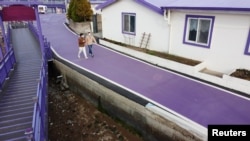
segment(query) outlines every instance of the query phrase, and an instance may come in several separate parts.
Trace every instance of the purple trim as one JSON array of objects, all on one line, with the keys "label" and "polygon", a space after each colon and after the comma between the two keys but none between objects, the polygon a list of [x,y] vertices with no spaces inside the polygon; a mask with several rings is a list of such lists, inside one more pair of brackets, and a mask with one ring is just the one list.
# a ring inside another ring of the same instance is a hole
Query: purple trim
[{"label": "purple trim", "polygon": [[[4,55],[2,51],[2,49],[0,49],[0,62],[2,60]],[[0,47],[2,47],[1,44]]]},{"label": "purple trim", "polygon": [[169,7],[165,6],[160,8],[165,9],[177,9],[192,10],[207,10],[216,11],[214,10],[221,11],[250,11],[250,8],[232,8],[218,7],[177,7],[173,6],[172,8],[171,6]]},{"label": "purple trim", "polygon": [[[183,38],[183,44],[188,44],[194,46],[202,47],[206,48],[210,48],[212,37],[214,23],[215,17],[213,16],[209,16],[193,15],[186,15],[185,22]],[[208,45],[204,45],[200,44],[192,43],[186,41],[186,36],[187,30],[186,32],[187,28],[188,20],[190,17],[195,18],[204,18],[211,19],[211,27],[209,31],[210,35],[208,41]]]},{"label": "purple trim", "polygon": [[5,57],[4,55],[1,61],[0,59],[0,75],[1,73],[0,78],[0,90],[2,90],[2,87],[7,77],[8,77],[11,70],[14,66],[14,65],[16,62],[15,56],[13,48],[11,48],[7,51],[9,52],[6,52]]},{"label": "purple trim", "polygon": [[250,50],[249,52],[250,44],[250,28],[249,31],[246,45],[244,53],[246,55],[250,55]]},{"label": "purple trim", "polygon": [[229,11],[250,11],[250,1],[248,0],[201,0],[172,0],[171,2],[167,3],[163,3],[161,8],[166,9],[181,9],[198,10],[210,10]]},{"label": "purple trim", "polygon": [[99,5],[95,8],[96,10],[103,9],[117,1],[118,0],[107,0],[107,1]]},{"label": "purple trim", "polygon": [[154,11],[162,15],[163,15],[164,11],[165,10],[163,10],[159,7],[157,7],[143,0],[136,0],[134,1]]},{"label": "purple trim", "polygon": [[37,26],[39,39],[39,43],[41,48],[41,52],[43,52],[44,46],[44,44],[42,34],[42,29],[40,21],[40,19],[38,11],[38,6],[36,6],[35,9],[35,13],[37,22]]},{"label": "purple trim", "polygon": [[19,4],[28,6],[32,5],[36,5],[43,4],[43,2],[42,1],[30,0],[23,1],[21,0],[9,1],[11,0],[2,0],[1,3],[1,5],[5,5],[6,6]]},{"label": "purple trim", "polygon": [[[130,13],[122,12],[121,16],[122,16],[121,20],[122,18],[122,32],[123,34],[136,35],[136,13]],[[135,33],[124,31],[124,15],[131,15],[135,16],[135,26],[134,29],[135,27],[134,32]]]},{"label": "purple trim", "polygon": [[[143,0],[134,0],[135,2],[154,11],[155,12],[160,14],[163,15],[164,11],[165,10],[163,10],[159,7],[153,5],[148,2],[147,2]],[[99,5],[95,8],[96,10],[103,9],[107,7],[115,2],[117,2],[117,0],[106,0],[108,1],[104,3]]]},{"label": "purple trim", "polygon": [[93,4],[98,4],[98,5],[103,3],[105,2],[90,2],[91,6]]},{"label": "purple trim", "polygon": [[101,4],[106,2],[108,0],[90,0],[88,1],[92,4]]}]

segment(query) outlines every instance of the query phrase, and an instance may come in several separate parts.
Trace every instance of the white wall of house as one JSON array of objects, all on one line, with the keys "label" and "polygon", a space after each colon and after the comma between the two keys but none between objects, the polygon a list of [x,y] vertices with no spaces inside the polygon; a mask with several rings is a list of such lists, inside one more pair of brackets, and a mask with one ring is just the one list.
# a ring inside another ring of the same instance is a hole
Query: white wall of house
[{"label": "white wall of house", "polygon": [[[171,13],[171,33],[170,38],[171,42],[170,49],[170,53],[189,58],[205,62],[206,64],[206,68],[224,73],[229,73],[238,68],[250,69],[250,56],[244,55],[245,46],[247,41],[248,34],[250,22],[249,14],[232,13],[212,12],[207,11],[206,13],[203,11],[190,12],[184,11],[175,11]],[[214,26],[210,48],[206,48],[189,45],[183,43],[184,28],[185,22],[185,17],[187,14],[192,15],[198,15],[215,16]]]},{"label": "white wall of house", "polygon": [[[169,38],[169,30],[168,25],[166,20],[164,20],[163,15],[161,15],[152,10],[141,5],[137,3],[132,0],[122,0],[124,1],[119,1],[107,7],[102,10],[102,19],[103,37],[106,38],[125,43],[136,46],[140,46],[141,39],[144,32],[148,34],[150,32],[151,36],[149,44],[148,49],[164,52],[168,52]],[[132,35],[124,34],[122,32],[122,12],[131,13],[135,13],[136,15],[136,35]]]}]

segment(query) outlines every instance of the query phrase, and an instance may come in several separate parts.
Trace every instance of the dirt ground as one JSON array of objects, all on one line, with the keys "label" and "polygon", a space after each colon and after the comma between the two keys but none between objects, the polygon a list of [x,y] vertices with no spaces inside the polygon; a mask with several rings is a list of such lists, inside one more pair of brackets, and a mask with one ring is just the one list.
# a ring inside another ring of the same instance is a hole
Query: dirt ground
[{"label": "dirt ground", "polygon": [[250,82],[250,70],[242,69],[236,69],[236,71],[231,74],[231,76],[236,77],[242,79],[249,80]]},{"label": "dirt ground", "polygon": [[[147,50],[149,49],[141,48],[137,47],[129,46],[125,44],[118,42],[107,39],[104,38],[103,40],[109,41],[111,42],[122,46],[128,48],[138,51],[153,55],[166,59],[178,62],[184,64],[192,66],[199,65],[197,64],[202,63],[199,61],[190,59],[182,57],[169,54],[159,52],[155,51]],[[230,76],[236,77],[241,79],[248,80],[250,81],[250,70],[244,69],[236,69]]]},{"label": "dirt ground", "polygon": [[48,94],[49,94],[48,98],[49,108],[49,141],[144,141],[139,135],[124,127],[121,123],[116,121],[110,117],[103,113],[97,110],[98,109],[81,97],[73,93],[69,90],[62,91],[60,88],[60,84],[56,84],[54,80],[49,80],[49,90]]},{"label": "dirt ground", "polygon": [[[184,64],[192,66],[198,65],[198,64],[202,62],[195,60],[194,60],[187,58],[182,57],[169,54],[159,52],[150,50],[143,48],[136,47],[132,46],[119,42],[115,41],[105,38],[102,39],[105,40],[121,46],[124,47],[132,49],[138,51],[153,55],[166,59],[178,62]],[[249,80],[250,82],[250,70],[244,69],[236,69],[236,71],[229,75],[235,77],[242,79]]]},{"label": "dirt ground", "polygon": [[184,64],[192,66],[194,66],[202,62],[199,61],[190,59],[178,56],[173,55],[160,52],[154,51],[144,48],[137,47],[128,45],[123,43],[111,40],[106,38],[101,38],[104,40],[121,46],[122,47],[129,48],[133,50],[134,50],[148,54],[160,57],[166,59],[178,62]]}]

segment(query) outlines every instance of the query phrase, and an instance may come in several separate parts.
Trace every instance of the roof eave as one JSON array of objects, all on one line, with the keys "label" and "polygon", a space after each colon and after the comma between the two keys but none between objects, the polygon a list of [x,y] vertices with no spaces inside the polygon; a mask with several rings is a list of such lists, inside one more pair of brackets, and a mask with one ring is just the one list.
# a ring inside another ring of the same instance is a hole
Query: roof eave
[{"label": "roof eave", "polygon": [[229,7],[231,8],[221,7],[161,7],[161,9],[168,9],[172,10],[170,9],[186,10],[203,10],[218,11],[242,11],[240,12],[245,11],[250,11],[250,8],[233,8]]},{"label": "roof eave", "polygon": [[155,6],[143,0],[135,0],[136,3],[137,1],[137,3],[142,5],[150,9],[159,14],[163,15],[164,11],[162,9]]},{"label": "roof eave", "polygon": [[[146,7],[154,11],[155,12],[160,14],[163,15],[163,13],[164,13],[162,9],[155,6],[143,0],[135,0],[136,3],[137,1],[137,3]],[[99,5],[94,9],[98,10],[101,9],[101,10],[107,7],[117,1],[118,0],[108,0],[108,1]]]},{"label": "roof eave", "polygon": [[94,9],[98,10],[101,9],[101,10],[112,4],[118,0],[107,0],[107,1],[99,5]]}]

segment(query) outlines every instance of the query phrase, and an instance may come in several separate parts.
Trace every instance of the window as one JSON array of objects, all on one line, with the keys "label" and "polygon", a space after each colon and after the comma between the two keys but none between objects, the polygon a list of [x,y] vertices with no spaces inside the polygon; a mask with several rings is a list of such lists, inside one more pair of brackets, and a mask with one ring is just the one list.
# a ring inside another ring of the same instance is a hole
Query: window
[{"label": "window", "polygon": [[185,24],[184,43],[193,45],[198,46],[209,48],[210,46],[212,31],[214,19],[214,17],[208,16],[201,16],[187,15],[186,18]]},{"label": "window", "polygon": [[133,13],[122,13],[122,32],[126,34],[131,34],[135,35],[135,20],[136,22],[135,18],[135,14]]},{"label": "window", "polygon": [[250,28],[249,31],[246,45],[244,54],[246,55],[250,55]]}]

